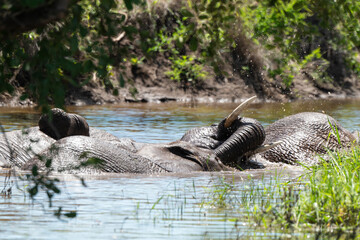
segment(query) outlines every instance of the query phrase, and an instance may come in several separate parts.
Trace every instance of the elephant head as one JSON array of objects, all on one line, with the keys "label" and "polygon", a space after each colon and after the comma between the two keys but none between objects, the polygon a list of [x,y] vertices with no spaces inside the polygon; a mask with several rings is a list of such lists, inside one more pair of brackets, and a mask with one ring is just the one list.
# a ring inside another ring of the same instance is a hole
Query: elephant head
[{"label": "elephant head", "polygon": [[237,165],[241,159],[250,155],[257,151],[265,139],[265,131],[261,124],[257,120],[239,116],[242,111],[246,108],[248,104],[252,102],[257,97],[252,97],[241,104],[227,117],[217,124],[206,127],[195,128],[188,131],[181,139],[181,141],[189,142],[200,148],[211,149],[215,155],[225,164],[231,166]]},{"label": "elephant head", "polygon": [[48,114],[44,114],[41,116],[38,124],[41,131],[54,139],[58,140],[65,137],[69,136],[80,135],[89,136],[89,128],[88,124],[85,119],[81,116],[74,114],[67,113],[61,109],[57,108],[52,108]]}]

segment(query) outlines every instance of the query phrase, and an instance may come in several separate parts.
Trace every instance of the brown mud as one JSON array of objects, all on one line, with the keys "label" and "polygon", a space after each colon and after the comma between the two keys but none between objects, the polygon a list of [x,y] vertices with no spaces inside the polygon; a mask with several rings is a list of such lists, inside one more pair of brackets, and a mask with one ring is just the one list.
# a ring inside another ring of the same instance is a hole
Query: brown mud
[{"label": "brown mud", "polygon": [[[117,96],[110,91],[106,91],[104,87],[97,83],[82,87],[81,89],[73,89],[69,90],[65,101],[67,105],[89,105],[112,104],[127,102],[145,102],[158,103],[174,101],[175,102],[185,102],[193,104],[200,103],[236,103],[255,95],[258,96],[258,101],[263,102],[284,102],[300,100],[319,99],[335,99],[356,98],[360,98],[360,83],[355,79],[349,79],[345,82],[345,86],[335,86],[337,85],[322,86],[304,76],[304,79],[296,78],[291,89],[285,92],[275,83],[271,83],[265,88],[268,94],[256,91],[253,86],[235,74],[221,79],[210,75],[200,88],[191,88],[185,89],[178,83],[169,79],[165,74],[167,68],[157,63],[150,65],[145,65],[138,67],[137,74],[131,76],[134,80],[132,84],[127,83],[124,88],[119,88],[119,92]],[[36,103],[32,99],[21,100],[20,97],[25,91],[23,88],[15,89],[14,94],[4,93],[0,95],[0,106],[34,106]],[[137,93],[135,95],[131,94],[130,88],[136,88]]]},{"label": "brown mud", "polygon": [[[171,62],[164,56],[160,56],[154,59],[145,60],[140,64],[136,66],[129,64],[126,67],[126,79],[130,79],[123,88],[118,87],[118,95],[114,95],[112,91],[106,91],[104,87],[100,85],[98,80],[94,79],[87,85],[81,88],[68,89],[65,101],[66,105],[90,105],[113,104],[127,102],[143,102],[158,103],[174,101],[175,102],[185,102],[193,104],[200,103],[235,103],[240,102],[249,97],[256,95],[259,102],[284,102],[300,100],[319,99],[335,99],[356,98],[360,98],[360,81],[354,77],[345,79],[341,84],[336,82],[328,83],[320,83],[314,80],[304,72],[300,72],[295,78],[290,88],[285,91],[281,80],[267,79],[260,83],[262,86],[254,85],[251,79],[244,79],[236,72],[232,71],[232,66],[227,66],[226,72],[231,72],[227,76],[219,77],[213,73],[211,67],[204,66],[209,75],[201,84],[195,87],[185,87],[179,83],[170,79],[165,73],[171,69]],[[33,99],[20,100],[20,96],[27,91],[21,87],[14,90],[13,94],[6,93],[0,94],[0,106],[32,106],[37,105]],[[112,81],[116,84],[120,73],[113,71]],[[135,90],[137,94],[130,94]]]}]

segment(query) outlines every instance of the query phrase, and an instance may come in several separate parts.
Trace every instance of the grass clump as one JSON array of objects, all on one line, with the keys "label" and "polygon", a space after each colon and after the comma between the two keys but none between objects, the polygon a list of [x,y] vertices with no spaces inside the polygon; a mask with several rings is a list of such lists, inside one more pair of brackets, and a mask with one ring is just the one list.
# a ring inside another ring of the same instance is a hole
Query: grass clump
[{"label": "grass clump", "polygon": [[323,159],[320,165],[308,168],[304,174],[289,181],[278,173],[273,177],[267,177],[260,180],[250,180],[239,186],[221,180],[211,188],[208,188],[208,198],[200,205],[220,209],[231,209],[237,212],[237,221],[241,221],[252,227],[264,229],[264,231],[287,232],[287,231],[314,234],[318,237],[322,236],[355,237],[359,233],[360,217],[360,147],[356,146],[345,152],[329,152],[327,159]]},{"label": "grass clump", "polygon": [[[302,231],[313,230],[323,233],[337,232],[342,234],[346,233],[357,234],[360,222],[360,161],[360,147],[355,147],[346,152],[342,152],[328,153],[328,159],[322,159],[322,163],[318,166],[311,167],[308,173],[297,179],[298,185],[292,182],[284,183],[279,182],[274,185],[269,193],[266,189],[259,194],[256,194],[257,201],[253,200],[253,207],[246,203],[247,209],[251,212],[250,219],[254,220],[259,225],[263,225],[267,227],[294,228]],[[270,196],[270,202],[268,196]]]},{"label": "grass clump", "polygon": [[330,158],[322,163],[320,167],[314,168],[309,178],[309,182],[304,192],[300,196],[295,212],[298,217],[296,218],[297,222],[314,224],[323,227],[355,228],[359,228],[360,210],[360,170],[360,147],[355,147],[347,152],[329,153]]},{"label": "grass clump", "polygon": [[220,178],[213,184],[208,187],[205,187],[205,191],[208,193],[206,198],[203,199],[201,203],[201,208],[207,206],[213,208],[229,209],[230,208],[237,204],[238,200],[238,199],[234,193],[234,191],[236,188],[234,182],[230,183],[226,181],[224,177],[223,177],[221,178]]}]

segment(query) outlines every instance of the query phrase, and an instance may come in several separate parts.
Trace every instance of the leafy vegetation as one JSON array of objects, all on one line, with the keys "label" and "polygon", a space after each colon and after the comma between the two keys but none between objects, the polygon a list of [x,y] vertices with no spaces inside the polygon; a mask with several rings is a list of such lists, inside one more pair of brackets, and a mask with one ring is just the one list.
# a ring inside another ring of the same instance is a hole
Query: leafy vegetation
[{"label": "leafy vegetation", "polygon": [[165,73],[173,80],[175,80],[178,82],[182,84],[182,85],[185,89],[193,86],[197,86],[200,85],[201,81],[203,81],[206,76],[206,72],[204,71],[203,70],[203,66],[200,64],[195,62],[194,58],[185,55],[178,58],[171,58],[169,59],[173,61],[171,68],[172,70]]},{"label": "leafy vegetation", "polygon": [[[276,1],[229,0],[220,2],[213,0],[204,0],[200,1],[185,1],[181,4],[181,8],[177,5],[168,11],[173,23],[171,27],[164,25],[153,28],[155,38],[150,38],[148,52],[170,53],[173,70],[180,56],[193,55],[203,64],[212,66],[216,74],[227,74],[223,69],[224,64],[235,64],[234,69],[244,76],[249,75],[254,83],[260,85],[269,79],[281,79],[284,88],[290,89],[295,76],[300,72],[304,72],[318,83],[325,82],[340,82],[353,74],[359,74],[359,37],[360,23],[357,17],[360,11],[359,3],[353,0],[333,2],[325,1],[320,2],[306,0]],[[155,19],[155,10],[150,17]],[[262,74],[265,69],[266,77]],[[337,16],[330,19],[330,15]]]},{"label": "leafy vegetation", "polygon": [[[32,97],[44,108],[50,102],[62,107],[68,88],[82,87],[97,78],[107,91],[118,94],[118,87],[123,87],[127,80],[125,59],[155,58],[162,54],[171,61],[167,77],[179,81],[182,85],[201,83],[205,78],[203,67],[211,65],[217,75],[226,75],[223,66],[230,64],[243,77],[249,76],[251,81],[260,88],[264,81],[281,80],[284,88],[291,88],[295,76],[300,72],[305,72],[317,82],[342,82],[345,78],[355,74],[360,74],[359,53],[360,39],[360,3],[354,0],[335,1],[287,0],[268,0],[264,1],[244,0],[228,0],[219,2],[215,0],[185,1],[165,3],[161,1],[146,2],[139,0],[127,0],[122,3],[113,0],[99,1],[58,1],[50,0],[28,1],[2,1],[0,15],[1,30],[0,41],[0,92],[6,91],[11,92],[16,88],[23,87],[28,89],[22,98]],[[131,46],[118,44],[123,38],[132,40]],[[45,12],[42,18],[34,18],[39,11]],[[134,5],[139,5],[135,12]],[[114,75],[113,71],[120,73]],[[135,49],[141,49],[141,53]]]},{"label": "leafy vegetation", "polygon": [[[46,111],[49,102],[59,107],[63,106],[67,88],[80,87],[88,83],[95,73],[107,90],[114,90],[113,84],[109,80],[109,66],[115,65],[114,49],[115,39],[119,33],[130,31],[124,26],[125,14],[118,11],[120,6],[117,1],[110,0],[104,1],[63,1],[67,8],[58,10],[58,6],[62,1],[44,0],[40,1],[6,1],[1,4],[0,20],[4,32],[0,37],[0,81],[1,91],[7,90],[11,92],[15,89],[12,83],[16,78],[17,87],[26,87],[28,90],[23,98],[31,97],[37,100],[39,105]],[[23,15],[32,15],[41,10],[45,11],[44,15],[57,10],[61,13],[57,22],[49,16],[42,16],[45,20],[50,19],[46,25],[39,23],[29,26],[30,30],[13,34],[13,29],[18,25],[26,26],[27,22],[21,22]],[[132,3],[141,3],[137,0],[125,1],[126,8],[132,9]],[[10,19],[15,19],[7,28],[3,25]],[[115,49],[119,52],[125,49]]]},{"label": "leafy vegetation", "polygon": [[[358,48],[360,43],[359,38],[360,25],[357,17],[360,12],[360,4],[356,1],[315,1],[301,0],[283,1],[279,1],[263,1],[257,5],[253,2],[241,8],[241,15],[247,35],[257,43],[269,50],[277,50],[272,58],[276,64],[274,68],[269,71],[271,76],[278,75],[282,76],[285,84],[289,87],[293,78],[293,74],[297,72],[301,66],[302,67],[311,61],[314,57],[332,62],[344,57],[346,64],[346,68],[351,72],[359,73],[359,62],[357,59],[359,52]],[[332,74],[334,79],[338,81],[329,67],[327,72]],[[314,51],[320,51],[321,55],[314,54]]]}]

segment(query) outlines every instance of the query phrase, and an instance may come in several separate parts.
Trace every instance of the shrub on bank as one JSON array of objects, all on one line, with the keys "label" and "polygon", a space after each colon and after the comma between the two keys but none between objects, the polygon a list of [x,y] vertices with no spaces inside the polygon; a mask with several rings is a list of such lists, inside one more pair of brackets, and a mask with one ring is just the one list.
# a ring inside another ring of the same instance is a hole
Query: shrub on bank
[{"label": "shrub on bank", "polygon": [[[359,49],[360,45],[360,2],[353,0],[338,1],[282,0],[242,0],[158,1],[125,0],[120,2],[112,0],[100,1],[54,1],[50,0],[34,1],[5,1],[1,2],[0,21],[0,92],[6,91],[10,92],[17,88],[26,88],[23,98],[31,97],[44,107],[50,101],[57,106],[63,105],[67,89],[89,84],[95,79],[108,91],[117,94],[119,88],[132,79],[126,74],[128,65],[126,59],[136,59],[164,57],[170,61],[168,78],[187,83],[185,78],[191,78],[191,86],[204,79],[202,69],[209,66],[213,68],[215,75],[239,74],[260,93],[266,93],[266,83],[278,85],[286,93],[292,86],[293,80],[299,73],[303,73],[320,87],[326,82],[343,88],[345,79],[360,73]],[[34,17],[38,11],[44,12],[39,18]],[[224,70],[224,66],[231,66],[231,70]],[[130,40],[125,44],[120,43],[125,39]],[[27,21],[31,15],[31,21]]]}]

